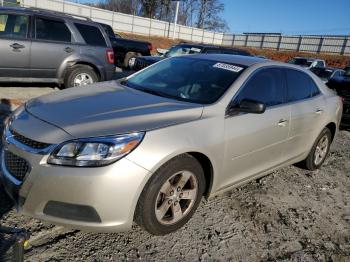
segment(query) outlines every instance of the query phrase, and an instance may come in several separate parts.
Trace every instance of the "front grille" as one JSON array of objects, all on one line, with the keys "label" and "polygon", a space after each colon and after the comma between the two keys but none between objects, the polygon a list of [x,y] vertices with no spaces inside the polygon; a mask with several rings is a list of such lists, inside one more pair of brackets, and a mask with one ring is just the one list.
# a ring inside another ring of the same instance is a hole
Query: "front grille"
[{"label": "front grille", "polygon": [[26,160],[14,154],[9,151],[4,151],[4,160],[5,166],[8,172],[19,181],[23,181],[23,180],[25,176],[28,172],[29,170],[29,166]]},{"label": "front grille", "polygon": [[46,148],[51,145],[50,144],[39,142],[28,138],[20,134],[14,130],[15,129],[10,128],[10,131],[13,136],[14,139],[25,145],[35,149],[42,149]]}]

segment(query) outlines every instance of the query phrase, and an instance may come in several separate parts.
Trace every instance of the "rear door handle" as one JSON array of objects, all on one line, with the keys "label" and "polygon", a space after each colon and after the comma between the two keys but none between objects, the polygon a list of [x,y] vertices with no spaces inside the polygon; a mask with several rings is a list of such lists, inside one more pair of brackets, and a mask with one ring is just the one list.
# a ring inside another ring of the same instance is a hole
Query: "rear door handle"
[{"label": "rear door handle", "polygon": [[17,43],[14,43],[9,46],[12,47],[14,49],[18,49],[25,48],[25,46]]},{"label": "rear door handle", "polygon": [[278,123],[277,125],[280,127],[285,127],[287,125],[288,121],[289,120],[281,119]]},{"label": "rear door handle", "polygon": [[68,53],[71,53],[75,50],[69,47],[66,47],[65,49],[64,47],[64,51]]},{"label": "rear door handle", "polygon": [[322,109],[318,109],[315,111],[316,112],[314,113],[319,115],[323,113],[323,110]]}]

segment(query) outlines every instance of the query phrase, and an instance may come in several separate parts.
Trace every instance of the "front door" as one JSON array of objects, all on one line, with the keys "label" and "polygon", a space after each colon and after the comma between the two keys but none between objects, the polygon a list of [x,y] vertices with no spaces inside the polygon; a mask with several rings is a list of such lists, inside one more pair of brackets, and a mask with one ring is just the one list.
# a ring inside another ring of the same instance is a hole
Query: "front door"
[{"label": "front door", "polygon": [[30,77],[30,63],[31,41],[29,38],[29,33],[30,17],[26,15],[23,15],[11,13],[0,12],[0,78],[15,78]]},{"label": "front door", "polygon": [[243,113],[237,113],[226,117],[225,124],[225,142],[226,140],[224,163],[224,179],[222,180],[221,189],[228,187],[233,184],[247,179],[261,172],[272,168],[279,165],[283,161],[282,156],[286,145],[290,123],[290,106],[284,104],[285,100],[285,84],[284,77],[280,69],[274,68],[265,68],[258,71],[249,79],[234,98],[233,103],[237,104],[244,99],[248,99],[264,103],[267,107],[265,112],[261,114]]}]

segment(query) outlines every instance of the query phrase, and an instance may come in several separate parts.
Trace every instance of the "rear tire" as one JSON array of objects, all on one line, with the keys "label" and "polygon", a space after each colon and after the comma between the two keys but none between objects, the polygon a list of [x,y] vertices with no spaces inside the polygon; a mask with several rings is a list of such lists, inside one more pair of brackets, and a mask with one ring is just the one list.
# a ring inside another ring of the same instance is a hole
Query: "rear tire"
[{"label": "rear tire", "polygon": [[135,59],[140,55],[138,55],[134,53],[127,53],[124,60],[124,65],[123,63],[124,68],[132,70],[135,63]]},{"label": "rear tire", "polygon": [[332,135],[331,131],[327,128],[324,128],[320,134],[317,138],[309,154],[306,159],[296,165],[298,166],[311,171],[315,170],[320,168],[324,162],[329,152],[332,139]]},{"label": "rear tire", "polygon": [[195,158],[188,154],[184,154],[174,158],[166,163],[157,170],[150,179],[144,188],[139,199],[135,212],[135,221],[148,232],[154,235],[164,235],[175,231],[183,226],[190,219],[200,203],[203,194],[205,189],[205,176],[201,165]]},{"label": "rear tire", "polygon": [[67,72],[64,82],[65,89],[66,88],[84,86],[95,83],[99,81],[99,78],[97,74],[94,69],[89,66],[85,65],[77,65],[73,67]]}]

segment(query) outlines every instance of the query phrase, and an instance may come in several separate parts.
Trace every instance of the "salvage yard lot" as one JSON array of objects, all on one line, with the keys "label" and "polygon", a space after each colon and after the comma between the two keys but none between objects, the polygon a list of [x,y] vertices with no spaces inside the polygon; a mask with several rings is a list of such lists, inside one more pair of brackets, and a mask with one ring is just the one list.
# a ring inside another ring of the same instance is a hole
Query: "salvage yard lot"
[{"label": "salvage yard lot", "polygon": [[[2,225],[22,227],[31,232],[31,247],[26,254],[26,261],[117,261],[124,260],[191,261],[195,260],[210,261],[214,260],[247,261],[350,261],[350,131],[343,130],[338,134],[329,156],[321,170],[310,172],[291,166],[275,172],[270,175],[207,201],[203,201],[198,210],[186,226],[175,233],[162,237],[152,236],[136,226],[130,232],[115,234],[100,234],[83,232],[46,224],[38,220],[17,214],[1,188],[0,193],[0,221]],[[24,100],[46,93],[58,91],[50,87],[34,87],[30,85],[24,87],[0,87],[0,98]],[[0,116],[1,125],[7,113],[3,112]]]}]

